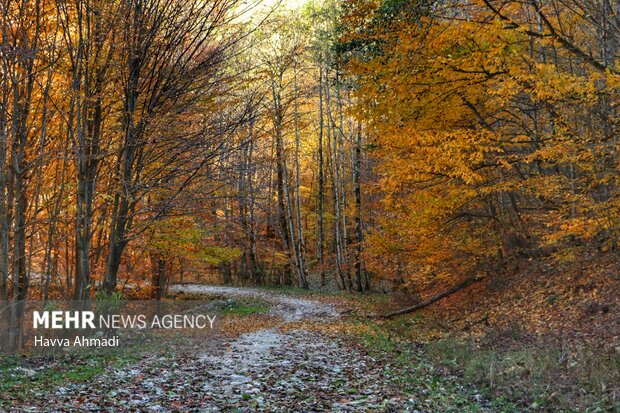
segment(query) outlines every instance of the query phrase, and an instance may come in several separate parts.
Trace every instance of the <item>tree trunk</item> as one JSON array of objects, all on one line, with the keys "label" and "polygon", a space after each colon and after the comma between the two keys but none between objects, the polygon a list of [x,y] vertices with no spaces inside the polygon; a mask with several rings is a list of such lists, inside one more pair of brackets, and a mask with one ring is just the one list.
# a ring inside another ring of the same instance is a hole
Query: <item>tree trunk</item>
[{"label": "tree trunk", "polygon": [[339,169],[337,176],[337,185],[339,185],[339,192],[341,197],[340,204],[341,224],[342,228],[341,233],[341,238],[343,262],[346,266],[345,270],[347,283],[351,290],[352,283],[349,268],[349,255],[348,238],[347,215],[346,172],[345,164],[344,125],[344,121],[343,104],[341,94],[341,86],[339,72],[337,68],[335,77],[336,93],[336,102],[338,106],[338,114],[339,118],[338,129],[338,150],[334,157],[338,159],[337,166]]},{"label": "tree trunk", "polygon": [[446,291],[436,295],[416,305],[386,314],[383,316],[386,318],[409,313],[413,312],[428,306],[446,297],[466,288],[474,283],[485,278],[469,278],[464,281],[456,286]]},{"label": "tree trunk", "polygon": [[[276,172],[277,204],[277,225],[282,241],[283,248],[289,256],[289,261],[291,264],[294,260],[291,248],[291,241],[287,223],[285,200],[284,161],[284,152],[281,134],[281,121],[279,118],[280,114],[276,114],[275,138],[276,152]],[[283,283],[290,286],[290,268],[285,270]]]},{"label": "tree trunk", "polygon": [[[0,104],[0,300],[6,300],[8,297],[8,283],[10,275],[10,235],[8,185],[8,127],[7,123],[9,91],[7,80],[8,76],[4,59],[2,59],[3,64],[0,79],[1,90],[2,94]],[[7,44],[6,35],[6,31],[7,23],[3,21],[3,44]]]},{"label": "tree trunk", "polygon": [[320,272],[321,286],[324,287],[326,282],[324,263],[324,247],[323,243],[324,233],[323,215],[324,205],[324,175],[323,144],[324,120],[323,97],[323,70],[322,63],[320,63],[319,70],[319,124],[318,147],[318,174],[317,227],[317,257],[320,268]]},{"label": "tree trunk", "polygon": [[[109,294],[113,292],[117,283],[117,277],[123,251],[127,243],[126,235],[131,226],[131,213],[136,201],[135,198],[134,177],[139,164],[138,160],[141,149],[139,139],[143,131],[144,123],[135,121],[139,91],[139,82],[141,69],[143,64],[137,51],[128,59],[128,79],[124,94],[124,102],[125,114],[123,118],[124,139],[118,153],[116,169],[116,175],[119,179],[118,186],[116,190],[110,230],[110,242],[104,290]],[[134,17],[135,21],[128,23],[134,25],[133,30],[141,31],[140,22],[142,11],[140,6],[136,6]]]},{"label": "tree trunk", "polygon": [[152,293],[151,298],[160,301],[163,295],[165,289],[167,272],[166,271],[166,260],[162,255],[157,253],[152,253],[150,259],[151,257],[151,266],[152,268],[151,273],[152,280],[151,278]]},{"label": "tree trunk", "polygon": [[296,62],[294,68],[294,118],[295,140],[295,207],[296,205],[295,215],[297,235],[296,251],[298,256],[298,286],[301,288],[308,288],[306,265],[304,255],[304,237],[301,222],[300,176],[300,162],[299,160],[300,154],[299,150],[300,146],[299,119],[298,100],[297,69]]},{"label": "tree trunk", "polygon": [[337,274],[341,282],[341,288],[350,292],[351,288],[350,281],[346,278],[343,269],[343,247],[341,227],[340,178],[339,180],[340,170],[338,163],[339,162],[338,145],[338,139],[335,132],[336,127],[331,110],[331,98],[329,86],[329,77],[326,73],[326,108],[328,116],[328,145],[331,151],[331,176],[332,196],[333,200],[335,221],[333,230],[334,234],[334,249],[336,257],[336,264]]},{"label": "tree trunk", "polygon": [[357,291],[361,292],[368,289],[369,287],[364,281],[366,278],[363,272],[362,257],[364,237],[363,239],[362,215],[361,182],[361,158],[362,136],[362,129],[361,124],[358,124],[357,133],[357,137],[355,147],[355,156],[353,170],[353,178],[355,202],[355,233],[356,237],[355,258],[355,281]]}]

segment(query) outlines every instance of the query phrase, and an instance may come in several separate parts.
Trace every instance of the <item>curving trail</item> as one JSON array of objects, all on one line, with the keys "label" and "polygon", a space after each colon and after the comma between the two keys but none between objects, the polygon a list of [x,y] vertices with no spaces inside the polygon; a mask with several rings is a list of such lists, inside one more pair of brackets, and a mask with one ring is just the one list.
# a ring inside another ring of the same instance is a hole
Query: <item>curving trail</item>
[{"label": "curving trail", "polygon": [[415,412],[415,403],[399,393],[398,389],[390,385],[384,367],[368,356],[348,346],[342,341],[298,327],[304,323],[295,323],[293,328],[280,329],[282,325],[292,322],[339,317],[338,311],[331,305],[278,292],[256,289],[198,285],[180,285],[172,287],[172,291],[231,297],[255,298],[273,303],[271,313],[283,319],[282,323],[229,340],[223,339],[201,351],[175,355],[146,357],[126,368],[108,370],[91,383],[72,383],[57,388],[49,394],[37,394],[29,404],[9,409],[10,412],[269,412]]},{"label": "curving trail", "polygon": [[248,298],[266,301],[272,303],[271,313],[281,318],[286,321],[298,321],[304,319],[310,319],[338,317],[340,315],[333,306],[314,300],[296,297],[280,292],[255,288],[217,286],[194,284],[170,286],[170,292],[179,292],[204,295]]}]

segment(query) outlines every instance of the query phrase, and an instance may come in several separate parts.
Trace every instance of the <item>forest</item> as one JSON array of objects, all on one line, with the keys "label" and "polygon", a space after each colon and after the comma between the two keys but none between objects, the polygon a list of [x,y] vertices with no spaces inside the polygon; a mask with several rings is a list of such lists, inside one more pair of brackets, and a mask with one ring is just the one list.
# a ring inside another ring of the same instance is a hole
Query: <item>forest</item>
[{"label": "forest", "polygon": [[[431,364],[451,378],[460,375],[483,393],[482,410],[432,402],[414,411],[618,411],[620,407],[620,143],[618,139],[620,83],[620,0],[0,0],[2,25],[0,61],[0,347],[11,352],[26,350],[23,332],[27,301],[126,299],[166,301],[180,292],[201,294],[198,286],[228,286],[215,294],[233,297],[233,316],[248,324],[246,310],[266,324],[276,309],[270,290],[314,324],[323,316],[295,299],[330,303],[342,316],[320,328],[345,336],[365,325],[363,335],[389,337],[390,346],[423,342]],[[403,404],[372,406],[286,404],[280,399],[242,411],[413,411]],[[466,365],[464,343],[497,352],[478,366]],[[14,392],[0,381],[0,412],[21,411]],[[229,411],[230,396],[215,410],[184,410],[184,399],[161,403],[165,411]],[[101,411],[85,407],[41,407],[32,411]],[[545,366],[540,349],[558,349],[559,355]],[[537,372],[531,364],[554,372],[530,386]],[[378,393],[381,397],[403,389],[399,383]],[[514,351],[536,347],[523,361]],[[0,374],[16,367],[0,360]],[[244,392],[237,405],[254,400]],[[133,411],[112,403],[112,411]],[[497,396],[513,407],[499,407]]]}]

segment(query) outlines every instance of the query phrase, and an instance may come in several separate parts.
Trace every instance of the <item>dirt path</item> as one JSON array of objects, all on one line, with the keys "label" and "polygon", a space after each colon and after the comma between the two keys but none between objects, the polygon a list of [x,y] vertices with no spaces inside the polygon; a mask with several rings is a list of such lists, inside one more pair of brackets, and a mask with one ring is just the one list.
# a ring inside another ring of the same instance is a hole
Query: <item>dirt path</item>
[{"label": "dirt path", "polygon": [[223,411],[246,412],[400,412],[415,411],[415,403],[402,396],[395,387],[389,384],[382,366],[371,358],[347,346],[339,340],[303,329],[281,329],[282,324],[308,319],[321,319],[340,316],[338,311],[330,305],[277,292],[253,289],[189,285],[175,286],[173,291],[232,297],[246,297],[272,302],[271,312],[284,320],[280,325],[242,335],[235,339],[223,340],[199,352],[181,353],[169,356],[146,357],[126,368],[109,370],[93,382],[69,384],[57,388],[50,394],[35,394],[29,406],[16,407],[9,412],[217,412]]},{"label": "dirt path", "polygon": [[184,284],[170,287],[170,292],[179,292],[208,295],[249,298],[267,301],[274,305],[270,310],[272,314],[277,316],[288,322],[293,321],[298,321],[304,319],[323,319],[331,317],[338,317],[339,313],[333,306],[314,300],[295,297],[277,291],[251,288],[216,286],[193,284]]}]

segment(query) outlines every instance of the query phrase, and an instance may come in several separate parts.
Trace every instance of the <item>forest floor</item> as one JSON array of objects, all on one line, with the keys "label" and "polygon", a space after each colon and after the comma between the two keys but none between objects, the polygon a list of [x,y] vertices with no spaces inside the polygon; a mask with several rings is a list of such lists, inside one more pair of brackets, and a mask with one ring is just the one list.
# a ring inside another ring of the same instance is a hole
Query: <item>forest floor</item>
[{"label": "forest floor", "polygon": [[23,362],[0,366],[0,376],[4,375],[4,387],[0,382],[0,412],[216,412],[223,411],[246,412],[311,412],[326,411],[349,412],[418,412],[517,411],[511,404],[501,399],[489,400],[454,376],[438,374],[432,364],[412,347],[396,347],[384,335],[373,332],[368,323],[351,316],[355,311],[345,306],[347,301],[331,296],[285,291],[192,285],[174,287],[178,299],[206,295],[225,304],[225,320],[221,335],[197,348],[193,346],[170,353],[145,355],[126,359],[122,357],[36,363],[25,366]]}]

